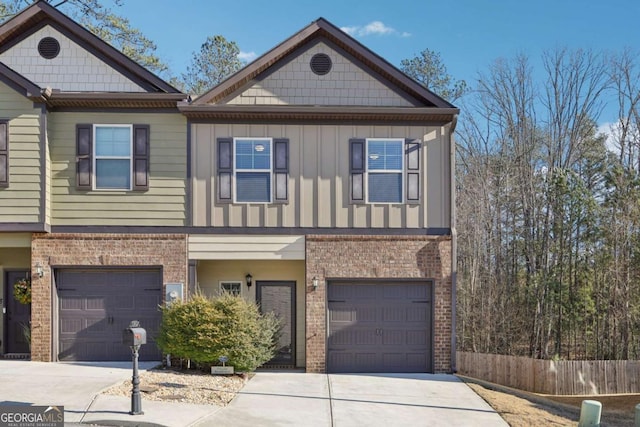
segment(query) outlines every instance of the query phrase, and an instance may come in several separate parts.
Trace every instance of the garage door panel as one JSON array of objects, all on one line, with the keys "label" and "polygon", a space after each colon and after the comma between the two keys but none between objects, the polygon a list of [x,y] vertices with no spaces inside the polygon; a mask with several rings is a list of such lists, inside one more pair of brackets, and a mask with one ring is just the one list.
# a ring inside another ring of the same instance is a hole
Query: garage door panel
[{"label": "garage door panel", "polygon": [[161,319],[159,308],[162,300],[162,276],[160,270],[128,269],[91,270],[81,269],[59,270],[57,274],[59,309],[59,360],[107,361],[131,360],[131,350],[122,344],[122,330],[126,328],[132,320],[140,320],[141,326],[147,329],[149,339],[144,351],[140,353],[140,360],[159,360],[161,355],[154,341]]},{"label": "garage door panel", "polygon": [[328,371],[333,372],[431,372],[431,285],[425,282],[417,283],[396,282],[379,280],[371,282],[358,282],[338,281],[329,283],[327,357]]},{"label": "garage door panel", "polygon": [[335,305],[333,310],[329,314],[329,321],[334,322],[349,323],[354,321],[356,317],[355,316],[355,311],[353,307],[341,305]]},{"label": "garage door panel", "polygon": [[70,333],[74,333],[79,330],[83,329],[83,323],[82,319],[71,319],[67,318],[60,321],[60,334]]},{"label": "garage door panel", "polygon": [[405,331],[401,330],[395,330],[386,328],[381,334],[382,341],[382,345],[388,346],[390,345],[397,346],[401,346],[405,344],[406,340],[406,335]]},{"label": "garage door panel", "polygon": [[161,302],[160,298],[156,295],[149,292],[144,294],[134,296],[134,303],[136,307],[140,310],[157,311]]},{"label": "garage door panel", "polygon": [[60,305],[61,309],[66,310],[82,310],[84,307],[84,302],[81,298],[77,297],[75,298],[70,298],[68,297],[64,299],[60,299]]},{"label": "garage door panel", "polygon": [[407,345],[414,346],[428,346],[428,336],[424,330],[418,330],[414,331],[406,331],[406,341]]},{"label": "garage door panel", "polygon": [[430,318],[430,312],[429,307],[425,305],[421,307],[419,306],[410,306],[405,309],[406,317],[406,322],[411,322],[422,323],[427,322]]},{"label": "garage door panel", "polygon": [[90,311],[94,310],[98,310],[103,311],[106,309],[106,300],[108,299],[103,296],[91,295],[84,298],[85,305],[85,309]]}]

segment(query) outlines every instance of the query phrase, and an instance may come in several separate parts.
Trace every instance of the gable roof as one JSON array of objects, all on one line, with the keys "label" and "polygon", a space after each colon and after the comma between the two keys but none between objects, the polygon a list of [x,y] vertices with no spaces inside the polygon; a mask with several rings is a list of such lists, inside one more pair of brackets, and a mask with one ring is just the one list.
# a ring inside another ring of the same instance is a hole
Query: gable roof
[{"label": "gable roof", "polygon": [[192,102],[192,106],[203,106],[209,104],[215,104],[241,89],[249,82],[265,72],[294,51],[314,42],[318,38],[323,37],[339,47],[399,89],[418,101],[421,107],[428,108],[457,109],[453,105],[416,82],[387,61],[323,18],[320,18],[278,45]]},{"label": "gable roof", "polygon": [[99,38],[45,1],[39,0],[0,26],[0,52],[4,51],[18,43],[30,34],[46,25],[51,25],[82,46],[99,58],[143,88],[149,93],[172,93],[177,94],[181,92],[115,48]]}]

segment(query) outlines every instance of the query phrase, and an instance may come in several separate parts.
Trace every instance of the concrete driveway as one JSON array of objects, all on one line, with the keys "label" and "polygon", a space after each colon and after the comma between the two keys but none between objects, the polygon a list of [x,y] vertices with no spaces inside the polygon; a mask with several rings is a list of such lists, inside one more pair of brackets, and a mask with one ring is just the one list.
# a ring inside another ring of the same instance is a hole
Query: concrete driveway
[{"label": "concrete driveway", "polygon": [[[508,426],[480,397],[456,377],[447,375],[409,374],[392,374],[333,375],[284,372],[258,372],[246,385],[229,406],[222,408],[211,405],[196,405],[184,403],[142,401],[143,415],[129,416],[130,399],[126,397],[100,395],[102,390],[131,377],[131,363],[48,363],[0,360],[0,405],[63,405],[65,409],[65,425],[81,423],[103,426],[228,426],[232,427],[307,426],[331,426],[335,427],[362,426]],[[141,363],[141,369],[153,367],[158,363]]]},{"label": "concrete driveway", "polygon": [[260,372],[247,384],[232,403],[198,424],[200,426],[211,426],[218,425],[243,427],[256,426],[331,426],[335,427],[364,426],[509,426],[484,400],[453,375],[405,374],[332,374],[276,373]]}]

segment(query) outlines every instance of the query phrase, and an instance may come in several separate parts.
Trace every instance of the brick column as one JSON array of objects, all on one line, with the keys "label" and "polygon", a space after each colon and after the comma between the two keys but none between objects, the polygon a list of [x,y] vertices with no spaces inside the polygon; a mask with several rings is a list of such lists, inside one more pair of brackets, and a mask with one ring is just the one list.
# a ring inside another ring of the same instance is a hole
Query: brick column
[{"label": "brick column", "polygon": [[[326,372],[326,327],[327,323],[326,278],[360,279],[364,278],[387,279],[431,279],[434,284],[433,321],[434,353],[433,367],[435,373],[447,373],[451,371],[450,349],[451,345],[451,236],[343,236],[309,235],[306,239],[306,372]],[[313,277],[319,278],[319,288],[315,291],[310,287]]]},{"label": "brick column", "polygon": [[[163,276],[163,283],[174,282],[188,283],[187,235],[183,234],[33,234],[31,256],[32,284],[32,308],[31,359],[37,361],[50,361],[56,357],[52,353],[52,314],[56,308],[52,306],[52,272],[55,267],[84,267],[115,266],[128,267],[162,266]],[[43,268],[44,275],[40,279],[35,273],[37,263]]]}]

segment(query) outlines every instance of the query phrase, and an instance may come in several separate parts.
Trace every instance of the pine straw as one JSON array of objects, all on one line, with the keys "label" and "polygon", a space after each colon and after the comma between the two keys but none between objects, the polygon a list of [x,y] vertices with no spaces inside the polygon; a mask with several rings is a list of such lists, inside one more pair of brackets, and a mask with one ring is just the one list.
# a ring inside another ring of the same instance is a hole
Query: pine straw
[{"label": "pine straw", "polygon": [[[234,398],[236,394],[244,385],[246,381],[243,377],[236,375],[212,375],[197,371],[151,370],[140,373],[140,384],[141,396],[143,400],[182,402],[200,404],[210,404],[220,406],[225,406]],[[103,394],[121,396],[131,396],[132,388],[131,380],[127,380],[104,391]]]}]

